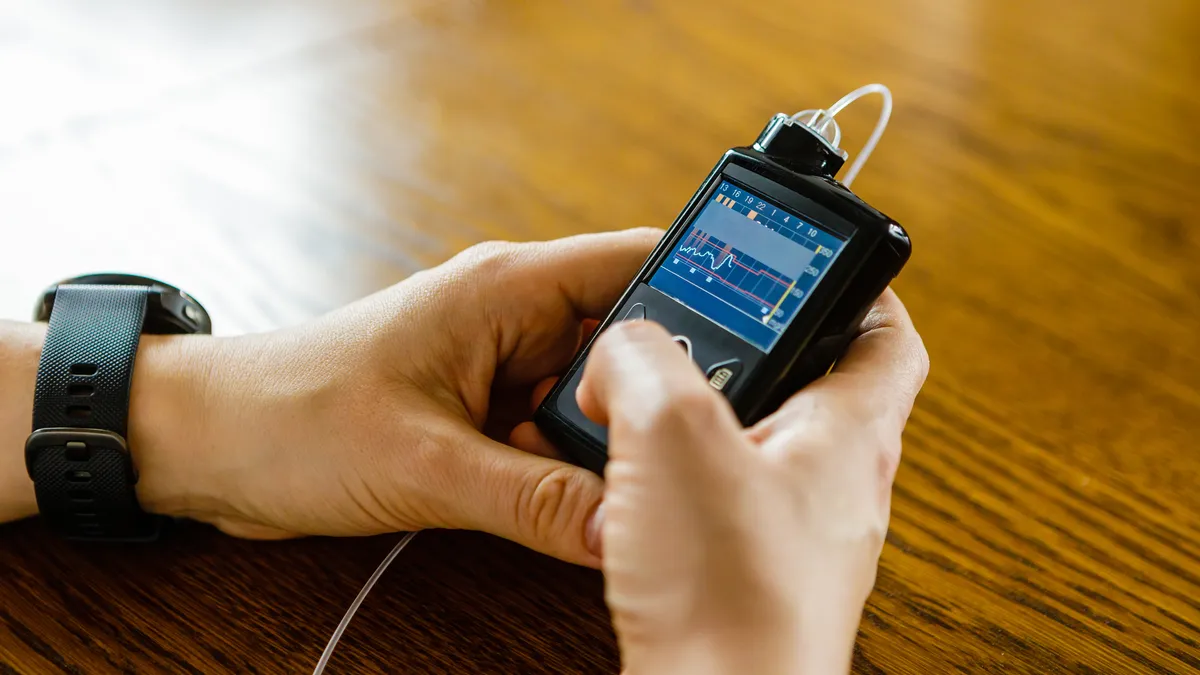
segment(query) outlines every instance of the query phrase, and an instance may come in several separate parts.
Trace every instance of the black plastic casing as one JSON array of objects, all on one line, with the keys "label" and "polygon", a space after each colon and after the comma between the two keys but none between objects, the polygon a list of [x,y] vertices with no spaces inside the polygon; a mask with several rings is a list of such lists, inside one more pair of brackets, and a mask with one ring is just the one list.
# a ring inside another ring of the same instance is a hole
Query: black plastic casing
[{"label": "black plastic casing", "polygon": [[[724,154],[658,244],[597,332],[596,337],[617,319],[619,312],[634,291],[643,286],[674,249],[678,240],[723,179],[738,183],[773,200],[813,224],[849,239],[773,348],[766,354],[729,396],[729,402],[742,424],[751,425],[778,408],[786,399],[806,385],[827,373],[855,337],[865,313],[907,262],[912,251],[909,237],[898,223],[866,203],[833,178],[843,164],[843,155],[805,126],[788,122],[783,114],[770,120],[754,146],[733,148]],[[534,415],[537,426],[572,461],[601,474],[607,459],[606,443],[556,411],[558,396],[574,396],[567,383],[583,367],[595,337],[585,344]]]},{"label": "black plastic casing", "polygon": [[156,279],[134,275],[114,273],[97,273],[64,280],[44,290],[34,309],[34,322],[45,322],[49,320],[58,288],[63,285],[124,285],[149,287],[150,291],[147,296],[147,311],[142,332],[149,334],[212,334],[211,318],[203,306],[184,291]]}]

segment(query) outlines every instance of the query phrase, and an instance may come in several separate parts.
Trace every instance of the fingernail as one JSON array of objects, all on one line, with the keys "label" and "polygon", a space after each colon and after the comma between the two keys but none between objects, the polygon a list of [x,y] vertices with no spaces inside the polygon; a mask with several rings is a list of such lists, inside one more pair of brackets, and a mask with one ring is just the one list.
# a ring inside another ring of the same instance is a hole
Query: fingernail
[{"label": "fingernail", "polygon": [[585,536],[586,540],[586,545],[589,551],[598,557],[602,557],[602,544],[603,540],[602,535],[604,520],[604,505],[602,500],[594,510],[587,524]]}]

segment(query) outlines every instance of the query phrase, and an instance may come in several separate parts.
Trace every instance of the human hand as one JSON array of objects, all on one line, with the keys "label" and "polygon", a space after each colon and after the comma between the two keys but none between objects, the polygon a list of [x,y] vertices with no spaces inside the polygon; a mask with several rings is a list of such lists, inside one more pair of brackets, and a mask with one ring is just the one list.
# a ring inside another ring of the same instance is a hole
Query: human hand
[{"label": "human hand", "polygon": [[855,342],[833,372],[793,396],[779,411],[744,431],[730,408],[660,326],[644,321],[614,325],[595,342],[577,395],[586,415],[609,428],[609,455],[601,529],[607,597],[627,673],[847,673],[862,608],[872,587],[889,517],[891,484],[900,458],[901,433],[929,367],[926,352],[902,304],[889,289],[870,311]]},{"label": "human hand", "polygon": [[605,315],[662,233],[641,229],[528,244],[487,244],[475,247],[435,268],[299,328],[237,338],[145,337],[135,373],[129,440],[143,477],[137,492],[147,510],[208,521],[228,533],[256,539],[310,534],[357,535],[435,527],[485,530],[569,561],[597,566],[600,559],[585,547],[585,524],[602,495],[602,481],[591,473],[547,457],[518,451],[500,442],[519,418],[504,419],[515,408],[527,419],[531,386],[566,367],[579,345],[584,320]]}]

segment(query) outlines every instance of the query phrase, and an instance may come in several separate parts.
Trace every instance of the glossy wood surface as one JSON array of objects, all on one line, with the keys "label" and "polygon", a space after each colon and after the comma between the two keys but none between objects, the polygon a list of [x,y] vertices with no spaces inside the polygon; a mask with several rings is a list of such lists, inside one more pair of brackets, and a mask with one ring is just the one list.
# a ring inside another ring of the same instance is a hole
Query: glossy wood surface
[{"label": "glossy wood surface", "polygon": [[[482,239],[524,240],[638,225],[667,225],[724,148],[749,142],[772,113],[826,105],[857,85],[879,80],[893,87],[897,106],[889,132],[854,188],[909,229],[916,255],[896,284],[926,339],[934,368],[909,426],[888,545],[859,636],[856,673],[1200,673],[1200,95],[1200,3],[1184,0],[1038,2],[1034,0],[862,0],[852,3],[607,1],[318,0],[39,2],[0,3],[0,317],[25,318],[39,289],[56,278],[104,267],[168,278],[206,302],[221,333],[264,330],[297,322],[386,285]],[[94,549],[66,546],[27,521],[0,528],[0,672],[309,672],[343,610],[396,538],[245,543],[193,525],[163,547]],[[329,669],[337,673],[618,672],[599,576],[476,533],[427,533],[416,539],[364,605]],[[877,109],[865,100],[844,115],[851,151],[865,138]]]}]

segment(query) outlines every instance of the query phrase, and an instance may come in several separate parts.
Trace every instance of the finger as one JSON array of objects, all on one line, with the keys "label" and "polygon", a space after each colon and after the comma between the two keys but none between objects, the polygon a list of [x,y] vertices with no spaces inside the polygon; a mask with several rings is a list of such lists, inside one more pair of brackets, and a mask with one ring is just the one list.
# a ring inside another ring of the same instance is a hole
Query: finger
[{"label": "finger", "polygon": [[[550,392],[558,381],[559,377],[547,377],[533,386],[529,409],[531,413],[535,411]],[[582,335],[576,346],[576,352],[589,340],[599,324],[599,321],[589,319],[582,322]]]},{"label": "finger", "polygon": [[533,422],[525,422],[515,427],[509,437],[509,444],[514,447],[525,452],[553,459],[563,459],[557,449],[541,432]]},{"label": "finger", "polygon": [[598,319],[593,319],[589,318],[584,320],[582,324],[581,338],[579,346],[581,346],[589,340],[590,340],[600,323]]},{"label": "finger", "polygon": [[483,261],[476,271],[477,284],[474,300],[485,303],[497,341],[498,370],[497,380],[507,384],[532,382],[560,371],[577,351],[589,326],[585,320],[602,318],[610,311],[662,234],[659,230],[643,228],[597,234],[581,235],[547,242],[482,246],[473,256]]},{"label": "finger", "polygon": [[544,379],[535,385],[532,391],[530,403],[530,411],[537,411],[536,410],[558,381],[558,377],[550,377]]},{"label": "finger", "polygon": [[503,441],[508,438],[511,432],[517,425],[530,419],[530,412],[528,408],[528,402],[532,394],[533,387],[528,385],[509,388],[501,387],[493,388],[488,404],[487,415],[481,428],[484,434],[491,438]]},{"label": "finger", "polygon": [[477,436],[452,458],[452,483],[442,486],[449,492],[444,501],[448,515],[444,525],[453,528],[479,530],[500,536],[546,554],[574,563],[596,567],[600,566],[600,556],[587,547],[587,522],[603,496],[603,481],[594,473],[562,462],[528,453]]},{"label": "finger", "polygon": [[752,484],[747,474],[752,469],[740,425],[726,401],[710,387],[698,368],[662,327],[650,321],[616,323],[598,338],[591,350],[576,397],[583,414],[608,428],[605,502],[600,521],[592,531],[593,539],[604,552],[606,573],[615,574],[648,549],[646,533],[652,533],[658,547],[675,553],[695,544],[700,522],[721,532],[734,530],[728,523],[744,502],[740,494]]},{"label": "finger", "polygon": [[861,324],[859,334],[833,371],[837,376],[833,382],[850,383],[851,387],[870,394],[874,399],[886,403],[903,419],[907,418],[928,374],[929,364],[928,354],[907,310],[897,295],[889,287],[871,308]]},{"label": "finger", "polygon": [[522,256],[522,276],[531,284],[555,284],[580,318],[601,319],[607,314],[640,268],[655,245],[663,235],[663,231],[655,228],[636,228],[619,231],[581,235],[527,245]]},{"label": "finger", "polygon": [[707,383],[699,370],[661,326],[649,321],[616,323],[597,340],[590,354],[577,395],[581,411],[595,422],[609,427],[609,460],[631,459],[650,451],[665,456],[684,453],[701,457],[715,447],[721,456],[727,457],[729,448],[739,442],[741,428],[728,405]]},{"label": "finger", "polygon": [[778,430],[796,424],[808,424],[815,408],[849,413],[861,423],[888,421],[896,432],[902,430],[928,372],[928,356],[904,306],[895,293],[887,289],[869,311],[861,325],[859,334],[829,376],[816,381],[791,398],[780,410],[764,419],[750,433],[751,438],[761,441]]}]

